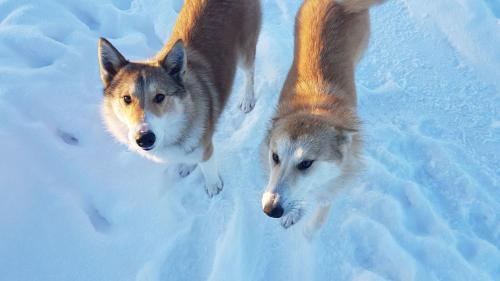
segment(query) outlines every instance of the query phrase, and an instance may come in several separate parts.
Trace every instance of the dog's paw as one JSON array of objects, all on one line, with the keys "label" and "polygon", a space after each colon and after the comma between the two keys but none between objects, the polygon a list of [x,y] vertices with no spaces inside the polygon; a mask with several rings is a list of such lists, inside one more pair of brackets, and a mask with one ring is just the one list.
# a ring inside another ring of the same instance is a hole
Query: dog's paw
[{"label": "dog's paw", "polygon": [[220,192],[223,188],[223,181],[222,181],[219,176],[216,181],[212,182],[206,182],[205,186],[205,190],[210,199],[211,198],[220,193]]},{"label": "dog's paw", "polygon": [[318,229],[314,227],[309,223],[305,225],[302,230],[302,233],[305,239],[309,241],[312,241],[316,235],[316,234],[318,231]]},{"label": "dog's paw", "polygon": [[286,229],[295,224],[299,221],[302,215],[302,214],[301,210],[297,208],[298,209],[293,209],[291,210],[287,213],[280,219],[280,223],[282,227]]},{"label": "dog's paw", "polygon": [[255,106],[256,102],[255,98],[249,98],[245,97],[240,101],[239,108],[242,112],[247,113],[251,112]]},{"label": "dog's paw", "polygon": [[188,176],[189,175],[195,170],[197,165],[196,164],[192,165],[184,164],[179,164],[177,167],[177,172],[179,176],[183,178]]}]

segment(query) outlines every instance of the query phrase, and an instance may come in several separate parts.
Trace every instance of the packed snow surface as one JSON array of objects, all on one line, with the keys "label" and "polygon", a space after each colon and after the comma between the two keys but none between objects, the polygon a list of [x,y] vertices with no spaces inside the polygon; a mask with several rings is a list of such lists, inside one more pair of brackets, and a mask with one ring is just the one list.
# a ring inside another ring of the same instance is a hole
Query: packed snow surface
[{"label": "packed snow surface", "polygon": [[496,0],[393,0],[372,10],[372,36],[370,46],[357,70],[359,112],[364,126],[366,167],[358,183],[346,187],[337,194],[326,226],[310,241],[304,238],[300,224],[285,231],[276,220],[264,215],[260,208],[260,197],[266,182],[260,163],[258,151],[292,57],[294,16],[300,4],[297,0],[263,0],[264,21],[258,47],[256,80],[257,106],[247,116],[237,109],[237,94],[243,91],[243,75],[239,73],[234,85],[234,94],[219,124],[214,143],[226,189],[218,196],[210,200],[204,192],[200,170],[182,180],[168,168],[144,159],[117,143],[104,129],[100,115],[102,87],[98,74],[97,41],[99,36],[106,37],[131,60],[138,60],[153,56],[168,38],[182,4],[182,0],[0,0],[0,281],[215,280],[500,280],[500,2]]}]

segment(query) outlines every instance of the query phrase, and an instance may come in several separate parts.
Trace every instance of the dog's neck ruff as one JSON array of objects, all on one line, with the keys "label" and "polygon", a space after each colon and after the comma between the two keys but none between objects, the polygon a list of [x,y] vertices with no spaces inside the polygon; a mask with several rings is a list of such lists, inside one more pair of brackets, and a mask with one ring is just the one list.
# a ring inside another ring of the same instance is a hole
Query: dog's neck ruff
[{"label": "dog's neck ruff", "polygon": [[[193,153],[198,147],[202,146],[203,139],[206,133],[207,123],[212,122],[213,111],[218,109],[215,104],[209,104],[206,106],[202,106],[198,109],[193,102],[193,105],[185,109],[186,110],[185,114],[187,118],[183,121],[183,126],[180,130],[180,134],[175,138],[166,141],[164,145],[165,149],[172,148],[179,148],[187,154]],[[196,50],[190,49],[188,53],[188,59],[196,60],[196,65],[192,68],[188,70],[191,80],[196,82],[190,94],[193,95],[191,98],[195,98],[199,100],[210,99],[206,97],[215,97],[216,95],[216,91],[210,80],[211,77],[208,76],[211,71],[208,61]],[[205,97],[201,96],[193,97],[194,95],[207,95]]]}]

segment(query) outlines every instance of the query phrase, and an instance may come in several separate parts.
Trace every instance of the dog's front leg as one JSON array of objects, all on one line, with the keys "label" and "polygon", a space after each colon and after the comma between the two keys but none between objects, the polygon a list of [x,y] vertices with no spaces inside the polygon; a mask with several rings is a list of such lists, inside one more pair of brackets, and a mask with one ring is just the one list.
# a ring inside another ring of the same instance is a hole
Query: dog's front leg
[{"label": "dog's front leg", "polygon": [[205,153],[204,161],[198,164],[204,176],[205,182],[205,189],[209,197],[211,198],[219,193],[223,188],[223,182],[220,177],[212,145],[210,145],[209,149]]},{"label": "dog's front leg", "polygon": [[331,204],[321,206],[317,207],[311,217],[307,222],[304,227],[303,231],[304,235],[307,239],[311,240],[316,233],[324,224],[325,223],[329,213],[331,206]]},{"label": "dog's front leg", "polygon": [[186,164],[182,163],[177,165],[177,172],[180,177],[186,177],[189,175],[196,169],[197,165],[195,164]]},{"label": "dog's front leg", "polygon": [[199,164],[200,167],[205,179],[205,189],[209,197],[211,198],[219,193],[223,188],[223,183],[219,175],[216,161],[214,156],[212,155],[208,160],[200,163]]},{"label": "dog's front leg", "polygon": [[339,182],[334,181],[328,183],[322,188],[319,189],[324,191],[316,194],[315,199],[317,206],[313,211],[313,212],[304,226],[303,231],[304,236],[311,241],[314,236],[321,228],[327,220],[331,207],[332,202],[335,196],[341,188],[337,187],[347,184],[343,181]]},{"label": "dog's front leg", "polygon": [[244,112],[244,113],[248,113],[254,109],[256,101],[255,99],[254,78],[255,67],[253,61],[251,61],[244,66],[245,78],[245,92],[244,92],[239,105],[240,110]]}]

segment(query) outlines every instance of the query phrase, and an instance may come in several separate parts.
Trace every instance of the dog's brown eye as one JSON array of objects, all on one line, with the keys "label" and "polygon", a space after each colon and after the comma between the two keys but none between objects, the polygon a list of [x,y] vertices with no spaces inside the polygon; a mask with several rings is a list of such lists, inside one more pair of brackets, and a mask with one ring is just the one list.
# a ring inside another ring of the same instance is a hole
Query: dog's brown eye
[{"label": "dog's brown eye", "polygon": [[164,98],[165,100],[165,95],[163,94],[158,94],[154,97],[153,101],[156,103],[160,103],[163,102]]},{"label": "dog's brown eye", "polygon": [[130,95],[126,95],[122,97],[124,98],[123,99],[124,103],[128,105],[129,104],[132,102],[132,99]]},{"label": "dog's brown eye", "polygon": [[307,161],[302,161],[302,162],[298,164],[297,168],[302,171],[306,170],[310,168],[314,161],[312,160],[305,160]]},{"label": "dog's brown eye", "polygon": [[273,153],[272,156],[272,158],[275,164],[279,164],[280,162],[279,156],[275,153]]}]

